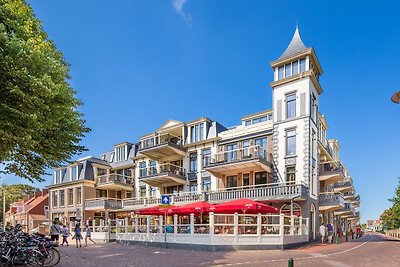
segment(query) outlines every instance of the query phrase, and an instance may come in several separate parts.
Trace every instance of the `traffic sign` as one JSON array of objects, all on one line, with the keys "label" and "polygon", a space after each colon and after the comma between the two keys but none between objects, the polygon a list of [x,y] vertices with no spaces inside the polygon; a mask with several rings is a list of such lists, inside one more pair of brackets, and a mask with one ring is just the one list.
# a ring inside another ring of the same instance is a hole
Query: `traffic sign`
[{"label": "traffic sign", "polygon": [[161,204],[165,205],[169,205],[170,203],[170,196],[166,195],[162,195],[161,200]]}]

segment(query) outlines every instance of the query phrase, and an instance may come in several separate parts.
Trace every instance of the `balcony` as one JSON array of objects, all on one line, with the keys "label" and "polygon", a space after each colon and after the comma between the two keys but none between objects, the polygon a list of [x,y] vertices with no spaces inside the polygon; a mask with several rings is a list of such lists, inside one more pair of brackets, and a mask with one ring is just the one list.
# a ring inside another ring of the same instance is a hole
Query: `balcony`
[{"label": "balcony", "polygon": [[345,206],[343,195],[339,193],[327,192],[325,193],[320,193],[319,200],[319,210],[322,211],[331,211],[341,209]]},{"label": "balcony", "polygon": [[139,150],[140,153],[146,156],[151,159],[158,161],[164,158],[169,158],[179,156],[177,157],[182,157],[186,155],[186,149],[183,145],[183,140],[173,135],[169,134],[162,135],[158,135],[153,138],[142,141]]},{"label": "balcony", "polygon": [[122,200],[118,199],[108,198],[98,198],[94,199],[89,199],[85,201],[85,210],[93,210],[97,211],[108,210],[117,210],[122,208]]},{"label": "balcony", "polygon": [[250,186],[242,187],[228,188],[220,189],[216,191],[207,193],[207,200],[212,203],[216,203],[236,199],[243,198],[247,198],[258,201],[265,201],[288,200],[305,200],[308,195],[308,186],[302,183],[297,184],[293,183],[275,183],[273,184],[267,184]]},{"label": "balcony", "polygon": [[130,177],[113,173],[112,174],[108,174],[99,176],[96,178],[96,184],[97,188],[107,190],[119,190],[123,189],[124,190],[131,191],[133,190],[134,180],[132,177]]},{"label": "balcony", "polygon": [[329,164],[321,164],[320,166],[319,179],[320,181],[324,181],[326,185],[327,184],[331,184],[343,180],[345,176],[342,168],[340,167],[336,168],[332,168]]},{"label": "balcony", "polygon": [[339,192],[343,193],[350,192],[354,190],[352,180],[350,179],[348,179],[344,181],[337,182],[333,185],[333,189],[335,192]]},{"label": "balcony", "polygon": [[231,175],[246,171],[263,171],[272,172],[272,165],[269,160],[268,152],[259,146],[253,146],[249,147],[221,152],[213,155],[210,163],[206,168],[206,170],[215,175],[220,177],[223,175]]},{"label": "balcony", "polygon": [[140,174],[139,180],[152,186],[163,187],[177,185],[183,185],[186,181],[185,176],[187,171],[182,167],[167,163],[168,164],[161,164],[156,167],[156,166],[148,168],[143,168],[139,170]]},{"label": "balcony", "polygon": [[[126,211],[127,210],[142,208],[148,206],[153,206],[162,204],[161,203],[161,198],[142,198],[138,199],[124,199],[123,202],[123,207]],[[206,199],[205,194],[190,193],[186,193],[184,194],[172,195],[170,196],[171,204],[178,205],[182,205],[187,204],[192,202],[203,201]]]},{"label": "balcony", "polygon": [[334,212],[334,215],[339,215],[343,218],[350,217],[355,215],[355,210],[354,206],[350,203],[345,203],[343,208]]}]

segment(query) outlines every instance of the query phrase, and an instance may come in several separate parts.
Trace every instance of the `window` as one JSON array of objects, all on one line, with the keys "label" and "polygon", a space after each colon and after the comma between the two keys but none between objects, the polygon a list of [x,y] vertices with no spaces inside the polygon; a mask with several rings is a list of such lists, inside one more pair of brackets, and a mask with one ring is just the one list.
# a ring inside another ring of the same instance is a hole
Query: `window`
[{"label": "window", "polygon": [[191,126],[191,143],[192,143],[204,140],[203,136],[204,134],[204,123],[200,123],[193,126]]},{"label": "window", "polygon": [[60,190],[60,207],[64,207],[65,205],[65,190]]},{"label": "window", "polygon": [[259,172],[255,173],[255,183],[256,185],[265,184],[267,183],[267,173],[265,172]]},{"label": "window", "polygon": [[197,172],[197,154],[196,152],[194,153],[190,153],[189,157],[190,159],[190,172]]},{"label": "window", "polygon": [[250,145],[250,141],[248,140],[246,140],[242,142],[242,158],[249,158],[250,156],[250,151],[249,147]]},{"label": "window", "polygon": [[278,68],[278,78],[279,80],[284,78],[284,67],[282,66]]},{"label": "window", "polygon": [[82,192],[81,187],[77,187],[76,190],[76,203],[79,204],[77,205],[82,204]]},{"label": "window", "polygon": [[74,203],[73,198],[73,190],[74,189],[70,188],[68,190],[68,204],[69,206],[73,206]]},{"label": "window", "polygon": [[61,179],[61,172],[60,170],[56,170],[54,173],[55,179],[55,184],[56,184],[60,183]]},{"label": "window", "polygon": [[126,191],[126,198],[133,198],[133,192],[131,191]]},{"label": "window", "polygon": [[157,197],[157,187],[152,187],[154,186],[150,187],[150,197],[155,198]]},{"label": "window", "polygon": [[315,94],[311,94],[310,99],[310,116],[312,120],[316,121],[316,99],[314,95]]},{"label": "window", "polygon": [[123,175],[127,177],[132,177],[132,170],[130,169],[123,169]]},{"label": "window", "polygon": [[140,189],[140,196],[141,198],[145,198],[146,196],[146,186],[141,186]]},{"label": "window", "polygon": [[97,168],[97,174],[98,178],[100,176],[106,175],[107,171],[105,170],[107,169]]},{"label": "window", "polygon": [[58,191],[53,191],[52,194],[52,201],[53,207],[58,207]]},{"label": "window", "polygon": [[286,132],[286,155],[288,156],[295,155],[296,153],[296,134],[295,130],[291,130]]},{"label": "window", "polygon": [[189,187],[190,185],[190,193],[193,194],[197,194],[197,181],[191,181]]},{"label": "window", "polygon": [[174,195],[181,195],[179,194],[183,192],[183,185],[178,185],[180,186],[172,186],[166,187],[166,190],[167,194]]},{"label": "window", "polygon": [[142,147],[145,148],[149,147],[154,146],[154,138],[152,138],[154,137],[143,140],[143,142]]},{"label": "window", "polygon": [[237,176],[235,175],[233,176],[227,176],[226,179],[226,187],[229,188],[233,187],[237,187]]},{"label": "window", "polygon": [[110,155],[110,157],[109,162],[113,162],[115,153],[113,151]]},{"label": "window", "polygon": [[228,162],[237,160],[237,147],[238,149],[237,143],[233,143],[235,144],[230,144],[226,145],[226,151],[227,149],[226,156],[226,161],[228,161]]},{"label": "window", "polygon": [[126,146],[117,147],[115,148],[116,158],[116,162],[122,161],[126,160],[127,152],[127,146],[125,145]]},{"label": "window", "polygon": [[296,180],[296,173],[295,166],[291,166],[286,168],[286,181],[292,183],[294,183]]},{"label": "window", "polygon": [[96,189],[96,198],[108,197],[107,196],[107,190]]},{"label": "window", "polygon": [[291,64],[286,64],[285,67],[285,77],[287,77],[291,76]]},{"label": "window", "polygon": [[139,167],[139,173],[140,177],[144,177],[147,176],[146,167],[146,162],[144,161],[142,162],[140,162]]},{"label": "window", "polygon": [[202,159],[203,167],[205,167],[209,165],[211,161],[211,149],[203,149],[202,152]]},{"label": "window", "polygon": [[122,199],[122,192],[120,191],[116,191],[116,199]]},{"label": "window", "polygon": [[250,182],[249,178],[249,174],[243,174],[243,186],[248,186],[250,185],[249,181]]},{"label": "window", "polygon": [[286,104],[287,110],[286,108],[287,114],[287,119],[292,118],[296,116],[296,96],[295,94],[291,94],[286,96]]},{"label": "window", "polygon": [[298,61],[294,61],[293,63],[292,61],[292,75],[295,75],[299,73],[298,66]]},{"label": "window", "polygon": [[262,116],[264,117],[260,117],[260,122],[263,122],[268,120],[267,116]]},{"label": "window", "polygon": [[202,188],[203,192],[206,192],[211,190],[211,178],[209,177],[205,178],[203,178],[202,181]]},{"label": "window", "polygon": [[254,118],[253,120],[253,124],[257,124],[257,123],[261,122],[260,118]]},{"label": "window", "polygon": [[151,160],[149,164],[150,171],[150,175],[153,175],[157,173],[156,165],[156,161],[152,160]]},{"label": "window", "polygon": [[247,126],[251,125],[251,120],[246,120],[245,122],[245,126]]},{"label": "window", "polygon": [[301,59],[300,60],[300,73],[305,72],[306,66],[306,62],[305,58]]},{"label": "window", "polygon": [[76,165],[78,166],[74,166],[70,168],[71,176],[71,181],[74,181],[78,179],[80,174],[80,172],[82,169],[82,165]]},{"label": "window", "polygon": [[257,157],[266,158],[267,154],[267,138],[265,137],[263,138],[261,138],[255,139],[255,156]]}]

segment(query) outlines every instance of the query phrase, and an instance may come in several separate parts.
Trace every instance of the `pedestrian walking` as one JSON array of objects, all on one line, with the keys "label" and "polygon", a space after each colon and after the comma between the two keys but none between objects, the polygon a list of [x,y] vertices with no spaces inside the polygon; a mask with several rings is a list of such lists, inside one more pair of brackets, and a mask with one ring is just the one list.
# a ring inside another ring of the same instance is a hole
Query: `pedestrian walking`
[{"label": "pedestrian walking", "polygon": [[73,239],[77,240],[76,241],[76,246],[78,249],[78,244],[79,242],[79,247],[81,247],[81,240],[83,239],[82,235],[82,231],[81,227],[79,223],[77,223],[75,227]]},{"label": "pedestrian walking", "polygon": [[327,225],[328,235],[328,243],[332,243],[332,239],[334,231],[334,227],[332,223],[330,222],[329,221]]},{"label": "pedestrian walking", "polygon": [[61,233],[61,229],[57,221],[53,221],[53,223],[50,228],[50,231],[51,241],[56,242],[57,246],[59,243],[59,236]]},{"label": "pedestrian walking", "polygon": [[61,245],[63,246],[65,242],[67,246],[69,246],[68,241],[69,240],[67,240],[70,235],[69,230],[66,226],[67,225],[63,225],[62,229],[61,230],[61,234],[63,238],[62,244]]},{"label": "pedestrian walking", "polygon": [[324,243],[326,232],[326,228],[324,224],[323,222],[319,228],[320,233],[321,237],[321,243]]},{"label": "pedestrian walking", "polygon": [[356,238],[360,238],[361,236],[361,226],[358,224],[356,227]]},{"label": "pedestrian walking", "polygon": [[96,244],[95,241],[94,242],[91,238],[91,230],[89,226],[90,225],[85,225],[86,230],[85,243],[87,247],[87,242],[88,238],[93,244]]}]

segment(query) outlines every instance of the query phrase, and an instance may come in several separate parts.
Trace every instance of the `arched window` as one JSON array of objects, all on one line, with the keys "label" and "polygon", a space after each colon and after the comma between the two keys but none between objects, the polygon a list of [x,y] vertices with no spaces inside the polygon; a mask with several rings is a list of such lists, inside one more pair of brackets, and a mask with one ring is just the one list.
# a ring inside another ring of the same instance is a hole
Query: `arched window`
[{"label": "arched window", "polygon": [[[289,203],[285,203],[287,204],[283,205],[280,211],[280,212],[286,216],[290,216],[291,212],[291,204]],[[293,204],[293,215],[299,217],[301,216],[301,208],[298,204],[294,203]]]}]

